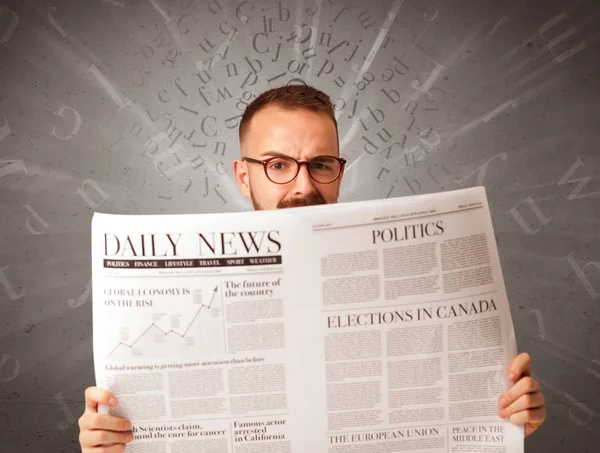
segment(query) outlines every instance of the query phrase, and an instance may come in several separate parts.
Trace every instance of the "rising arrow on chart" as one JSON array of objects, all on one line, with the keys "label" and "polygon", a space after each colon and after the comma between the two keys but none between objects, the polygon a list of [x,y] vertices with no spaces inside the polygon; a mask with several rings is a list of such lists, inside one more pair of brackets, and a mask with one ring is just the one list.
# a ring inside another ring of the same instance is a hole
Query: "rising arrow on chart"
[{"label": "rising arrow on chart", "polygon": [[144,336],[148,332],[153,328],[157,329],[161,332],[167,336],[171,334],[174,334],[184,339],[186,335],[191,326],[194,322],[203,309],[210,309],[218,289],[218,284],[214,289],[209,304],[207,305],[202,304],[191,320],[190,322],[182,334],[173,330],[165,331],[158,326],[154,322],[141,334],[130,344],[124,342],[120,342],[106,357],[107,360],[120,346],[126,346],[130,348]]}]

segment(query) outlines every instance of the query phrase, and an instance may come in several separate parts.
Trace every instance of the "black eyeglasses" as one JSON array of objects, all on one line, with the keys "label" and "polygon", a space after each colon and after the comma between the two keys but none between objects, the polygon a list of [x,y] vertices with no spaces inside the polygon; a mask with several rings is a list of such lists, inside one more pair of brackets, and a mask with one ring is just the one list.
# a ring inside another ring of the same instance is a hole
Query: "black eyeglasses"
[{"label": "black eyeglasses", "polygon": [[338,179],[346,162],[346,159],[330,156],[318,156],[308,161],[298,161],[290,157],[284,156],[276,156],[263,160],[259,160],[243,156],[242,160],[263,165],[264,170],[267,177],[270,181],[276,184],[285,184],[290,182],[295,179],[299,172],[301,164],[306,164],[310,177],[315,181],[322,184],[326,184],[331,183]]}]

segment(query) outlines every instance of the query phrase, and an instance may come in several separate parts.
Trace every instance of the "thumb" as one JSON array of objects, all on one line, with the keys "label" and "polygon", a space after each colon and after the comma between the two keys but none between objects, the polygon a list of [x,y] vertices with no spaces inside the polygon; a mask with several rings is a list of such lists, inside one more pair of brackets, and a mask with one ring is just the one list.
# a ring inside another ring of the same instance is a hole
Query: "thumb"
[{"label": "thumb", "polygon": [[97,387],[88,387],[85,392],[85,400],[86,412],[90,413],[94,413],[98,412],[98,404],[103,404],[108,406],[115,407],[118,403],[117,399],[111,393],[104,389]]}]

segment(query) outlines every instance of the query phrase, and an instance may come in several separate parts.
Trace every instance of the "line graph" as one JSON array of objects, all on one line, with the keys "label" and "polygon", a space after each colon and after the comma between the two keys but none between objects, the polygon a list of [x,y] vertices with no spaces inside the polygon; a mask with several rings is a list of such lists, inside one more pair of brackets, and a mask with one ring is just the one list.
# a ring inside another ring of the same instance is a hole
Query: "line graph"
[{"label": "line graph", "polygon": [[187,338],[187,335],[190,329],[200,314],[205,310],[210,310],[216,297],[219,285],[216,285],[213,290],[211,296],[209,304],[201,304],[197,311],[195,313],[185,329],[181,333],[172,329],[168,330],[165,330],[153,322],[134,340],[130,343],[128,343],[121,341],[106,355],[106,359],[109,359],[116,351],[125,347],[130,349],[145,337],[146,337],[148,333],[155,330],[164,334],[165,338],[171,335],[184,339]]}]

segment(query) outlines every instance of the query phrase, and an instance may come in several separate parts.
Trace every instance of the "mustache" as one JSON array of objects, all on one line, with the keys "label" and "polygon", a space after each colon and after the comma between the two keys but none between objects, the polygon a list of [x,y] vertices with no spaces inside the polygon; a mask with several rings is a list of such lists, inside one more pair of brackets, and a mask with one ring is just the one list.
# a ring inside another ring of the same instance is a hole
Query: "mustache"
[{"label": "mustache", "polygon": [[299,198],[285,199],[280,201],[277,205],[277,209],[309,206],[326,204],[326,201],[319,192],[315,192],[305,197]]}]

